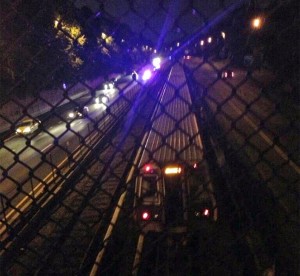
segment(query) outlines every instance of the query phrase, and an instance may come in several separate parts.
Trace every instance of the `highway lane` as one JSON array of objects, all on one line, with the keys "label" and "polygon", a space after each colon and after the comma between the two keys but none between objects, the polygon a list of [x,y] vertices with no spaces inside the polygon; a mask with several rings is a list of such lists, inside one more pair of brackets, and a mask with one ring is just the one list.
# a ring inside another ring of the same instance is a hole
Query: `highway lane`
[{"label": "highway lane", "polygon": [[[278,106],[262,93],[262,87],[267,86],[274,80],[275,76],[268,70],[255,70],[250,77],[244,69],[229,66],[235,73],[234,77],[222,80],[216,70],[220,72],[229,65],[229,61],[214,61],[210,64],[206,63],[197,69],[197,65],[203,61],[199,58],[192,58],[194,59],[185,63],[188,67],[195,71],[194,74],[195,78],[200,85],[208,91],[207,95],[210,101],[216,104],[225,106],[221,110],[233,118],[235,113],[244,114],[253,122],[251,127],[242,129],[238,126],[241,120],[238,120],[237,129],[242,131],[245,136],[250,136],[254,125],[261,126],[261,129],[271,138],[277,136],[279,137],[278,143],[286,153],[290,155],[294,161],[299,161],[299,157],[295,151],[298,146],[297,138],[298,134],[296,128],[292,126],[290,120],[278,110]],[[233,110],[233,114],[229,113]]]},{"label": "highway lane", "polygon": [[[33,171],[37,178],[43,179],[48,173],[52,171],[52,167],[48,164],[43,164],[43,160],[42,156],[44,155],[48,161],[54,161],[57,156],[61,157],[56,162],[52,162],[54,166],[59,163],[67,156],[79,145],[81,137],[84,139],[88,134],[87,124],[91,122],[90,118],[78,119],[70,122],[70,128],[66,128],[67,117],[70,108],[60,115],[66,120],[65,122],[54,116],[49,120],[42,123],[42,130],[40,130],[28,137],[16,136],[8,139],[0,150],[1,166],[2,173],[5,172],[6,177],[1,180],[0,188],[0,192],[10,198],[11,194],[15,189],[18,184],[24,183],[28,177],[30,171]],[[94,118],[105,110],[105,106],[100,106],[100,108],[96,110],[94,103],[89,107],[91,111],[89,115],[92,120]],[[60,147],[55,146],[56,141]],[[39,170],[41,174],[37,173],[37,169]],[[84,101],[82,98],[79,104]],[[15,181],[15,185],[11,183]]]},{"label": "highway lane", "polygon": [[[103,151],[99,151],[94,161],[81,171],[82,175],[72,183],[72,188],[65,194],[61,197],[59,202],[55,208],[49,209],[42,220],[37,219],[37,225],[34,226],[35,230],[39,230],[39,235],[30,238],[32,231],[24,235],[28,243],[24,252],[19,252],[17,244],[15,252],[12,248],[12,244],[8,249],[16,256],[21,253],[16,263],[13,262],[13,266],[12,270],[22,274],[21,271],[26,274],[34,271],[47,274],[54,270],[64,274],[70,272],[71,274],[78,273],[81,262],[86,257],[92,257],[85,255],[92,240],[94,239],[98,240],[101,235],[98,231],[98,227],[103,228],[109,221],[110,213],[114,211],[115,202],[118,198],[118,194],[123,191],[128,170],[131,166],[131,156],[135,157],[135,151],[140,143],[139,137],[143,137],[145,124],[146,114],[151,114],[155,101],[151,96],[142,105],[131,109],[128,114],[124,114],[124,121],[116,135],[107,141]],[[141,95],[141,97],[134,98],[139,102],[148,93],[135,93],[141,90],[137,87],[130,89],[136,92],[130,96],[129,90],[126,97],[132,101],[134,96]],[[58,251],[63,253],[70,258],[68,264],[61,262],[61,256]],[[41,261],[39,257],[31,255],[32,248],[45,262]],[[114,225],[109,224],[108,231],[114,230]],[[137,112],[141,107],[143,117],[138,115]],[[8,256],[8,262],[11,262],[12,258]],[[10,266],[4,266],[9,272]],[[24,263],[19,267],[18,263]],[[123,210],[119,208],[119,212]],[[96,246],[100,246],[97,242]]]},{"label": "highway lane", "polygon": [[[274,194],[279,200],[283,208],[296,220],[296,210],[298,204],[295,195],[295,189],[294,185],[299,182],[300,172],[298,150],[298,135],[295,125],[279,111],[277,105],[263,95],[261,88],[262,84],[267,85],[273,80],[274,76],[268,71],[254,72],[253,75],[259,83],[248,77],[245,70],[238,68],[233,68],[235,75],[233,79],[220,80],[216,71],[210,64],[205,64],[198,68],[196,67],[202,59],[194,58],[195,59],[184,63],[190,68],[197,68],[193,75],[198,83],[206,90],[204,98],[214,116],[223,129],[225,135],[227,139],[234,148],[248,157],[251,164],[258,177],[265,181]],[[220,71],[227,65],[228,61],[216,62],[211,61],[211,64]]]},{"label": "highway lane", "polygon": [[[6,220],[20,215],[19,211],[23,211],[31,204],[35,197],[42,194],[50,188],[49,184],[54,185],[57,177],[62,176],[68,172],[71,163],[68,157],[74,154],[73,158],[77,159],[99,140],[99,136],[103,136],[108,127],[116,121],[119,116],[128,106],[128,101],[122,99],[127,98],[132,101],[140,87],[134,83],[127,83],[118,85],[127,87],[122,93],[121,101],[119,100],[117,88],[110,92],[111,96],[111,100],[107,105],[94,103],[94,99],[88,95],[79,99],[76,104],[88,105],[90,110],[88,118],[73,120],[68,127],[65,121],[71,108],[68,106],[65,110],[53,113],[45,119],[42,123],[41,131],[35,133],[27,140],[23,137],[14,136],[6,140],[3,148],[1,148],[1,156],[5,162],[1,163],[1,172],[4,172],[0,186],[2,219]],[[15,206],[16,211],[10,211],[10,206]],[[108,114],[104,111],[109,107]],[[6,207],[6,202],[10,203]]]}]

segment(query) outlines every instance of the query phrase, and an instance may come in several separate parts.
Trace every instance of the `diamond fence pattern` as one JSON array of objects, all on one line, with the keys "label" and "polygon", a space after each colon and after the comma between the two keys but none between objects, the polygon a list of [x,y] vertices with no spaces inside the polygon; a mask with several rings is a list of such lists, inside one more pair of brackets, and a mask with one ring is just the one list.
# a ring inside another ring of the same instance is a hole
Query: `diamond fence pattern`
[{"label": "diamond fence pattern", "polygon": [[[299,274],[299,89],[299,57],[297,40],[299,17],[297,1],[220,1],[78,1],[2,1],[0,11],[1,19],[0,54],[1,64],[0,117],[0,198],[1,268],[6,275],[48,274],[117,275],[295,275]],[[160,68],[154,68],[150,61],[157,56],[162,57]],[[153,76],[146,81],[145,73]]]}]

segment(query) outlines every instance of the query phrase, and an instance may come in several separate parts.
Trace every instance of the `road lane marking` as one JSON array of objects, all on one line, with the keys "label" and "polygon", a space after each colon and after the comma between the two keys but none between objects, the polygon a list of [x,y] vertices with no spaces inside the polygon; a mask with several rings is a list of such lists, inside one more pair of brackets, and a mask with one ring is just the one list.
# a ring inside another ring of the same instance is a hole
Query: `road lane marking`
[{"label": "road lane marking", "polygon": [[[56,173],[52,171],[43,179],[43,182],[39,182],[29,194],[21,199],[15,207],[9,213],[5,215],[3,219],[6,223],[5,225],[4,223],[0,222],[0,235],[1,235],[6,232],[5,231],[7,227],[6,224],[8,224],[12,224],[20,215],[20,210],[21,212],[30,206],[36,197],[37,196],[41,194],[45,186],[55,179],[52,175]],[[76,154],[74,154],[74,158],[83,153],[79,150],[78,150],[81,146],[82,145],[77,145],[79,146],[72,152],[76,152]],[[60,167],[70,158],[66,157],[56,166],[60,169]],[[94,139],[97,135],[96,133],[91,139]],[[59,190],[55,189],[56,193]],[[7,223],[7,220],[10,220],[9,223]]]},{"label": "road lane marking", "polygon": [[40,150],[43,152],[50,147],[54,145],[51,144],[47,145],[44,149]]},{"label": "road lane marking", "polygon": [[19,137],[17,134],[13,134],[13,135],[5,139],[3,142],[6,143],[13,139],[14,138]]},{"label": "road lane marking", "polygon": [[[54,179],[53,176],[53,172],[50,172],[43,180],[43,182],[39,182],[29,194],[29,196],[27,196],[23,197],[19,203],[15,206],[13,210],[12,210],[5,216],[5,220],[11,219],[9,218],[11,217],[16,218],[16,212],[19,216],[21,214],[15,210],[16,208],[19,211],[23,211],[22,208],[27,208],[29,204],[29,201],[27,205],[23,206],[23,205],[29,198],[32,202],[32,198],[34,198],[40,194],[42,193],[40,188],[44,188],[45,184],[47,184],[48,178],[50,182],[51,181]],[[67,156],[65,159],[61,161],[58,165],[58,169],[68,158]],[[0,230],[0,234],[1,233],[3,232]],[[2,225],[0,229],[3,227]],[[6,227],[5,224],[4,227]],[[0,225],[2,224],[1,222]]]}]

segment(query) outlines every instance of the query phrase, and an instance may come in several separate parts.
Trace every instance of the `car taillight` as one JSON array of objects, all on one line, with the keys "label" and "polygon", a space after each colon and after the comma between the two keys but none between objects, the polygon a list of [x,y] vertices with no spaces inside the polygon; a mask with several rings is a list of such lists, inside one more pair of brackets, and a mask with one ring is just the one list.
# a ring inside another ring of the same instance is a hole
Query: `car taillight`
[{"label": "car taillight", "polygon": [[150,219],[151,218],[151,214],[147,211],[143,211],[145,212],[142,212],[141,218],[143,218],[141,219],[146,221]]}]

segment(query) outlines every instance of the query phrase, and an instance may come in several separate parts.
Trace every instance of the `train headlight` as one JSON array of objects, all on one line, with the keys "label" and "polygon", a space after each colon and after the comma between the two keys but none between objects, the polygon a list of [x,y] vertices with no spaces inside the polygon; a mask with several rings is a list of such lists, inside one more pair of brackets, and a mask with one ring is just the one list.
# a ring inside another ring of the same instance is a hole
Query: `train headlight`
[{"label": "train headlight", "polygon": [[181,174],[182,172],[182,168],[179,166],[168,166],[170,167],[166,167],[164,171],[165,174],[168,175]]}]

